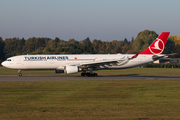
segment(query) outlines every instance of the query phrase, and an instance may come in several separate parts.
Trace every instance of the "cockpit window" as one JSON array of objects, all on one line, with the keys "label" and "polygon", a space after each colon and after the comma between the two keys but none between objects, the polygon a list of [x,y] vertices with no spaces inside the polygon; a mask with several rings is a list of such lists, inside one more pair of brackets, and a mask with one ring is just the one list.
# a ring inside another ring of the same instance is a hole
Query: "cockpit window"
[{"label": "cockpit window", "polygon": [[7,59],[6,61],[11,61],[11,59]]}]

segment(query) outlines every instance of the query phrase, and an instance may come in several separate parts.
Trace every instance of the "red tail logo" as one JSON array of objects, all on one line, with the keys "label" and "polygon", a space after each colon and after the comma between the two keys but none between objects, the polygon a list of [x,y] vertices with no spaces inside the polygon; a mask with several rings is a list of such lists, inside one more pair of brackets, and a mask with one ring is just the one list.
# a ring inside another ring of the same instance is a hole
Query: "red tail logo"
[{"label": "red tail logo", "polygon": [[171,33],[169,32],[162,32],[161,35],[157,36],[159,37],[157,38],[156,39],[146,50],[139,54],[162,54],[163,51],[166,43],[169,35]]},{"label": "red tail logo", "polygon": [[163,52],[165,45],[164,47],[164,42],[160,39],[157,38],[152,44],[153,45],[149,46],[149,50],[150,50],[152,54],[161,54]]}]

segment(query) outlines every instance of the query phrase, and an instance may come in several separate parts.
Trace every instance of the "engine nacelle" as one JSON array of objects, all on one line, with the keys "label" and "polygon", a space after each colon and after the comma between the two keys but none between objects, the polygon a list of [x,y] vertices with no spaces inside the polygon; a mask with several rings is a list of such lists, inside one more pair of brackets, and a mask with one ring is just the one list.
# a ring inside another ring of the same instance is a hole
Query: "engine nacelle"
[{"label": "engine nacelle", "polygon": [[74,74],[79,72],[79,70],[78,66],[65,66],[64,69],[64,73],[67,74]]},{"label": "engine nacelle", "polygon": [[64,73],[64,70],[56,70],[53,72],[58,73]]}]

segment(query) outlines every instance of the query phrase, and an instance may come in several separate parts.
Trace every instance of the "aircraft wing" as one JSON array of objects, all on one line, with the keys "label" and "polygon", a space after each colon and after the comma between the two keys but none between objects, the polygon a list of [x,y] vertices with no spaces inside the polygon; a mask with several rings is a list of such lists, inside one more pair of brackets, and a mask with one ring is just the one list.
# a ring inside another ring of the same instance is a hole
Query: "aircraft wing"
[{"label": "aircraft wing", "polygon": [[81,62],[77,64],[65,64],[64,66],[60,66],[60,68],[63,67],[68,66],[66,65],[73,66],[80,66],[82,68],[87,68],[85,69],[90,68],[99,68],[97,67],[105,68],[111,66],[122,65],[128,63],[130,59],[128,58],[124,58],[126,59],[122,59],[114,60],[116,59],[108,60],[101,60],[86,62]]},{"label": "aircraft wing", "polygon": [[[87,66],[99,65],[112,64],[119,62],[116,60],[101,60],[99,61],[87,62],[83,62],[78,65],[80,66],[89,65]],[[123,59],[122,61],[124,61]]]},{"label": "aircraft wing", "polygon": [[76,63],[78,64],[74,64],[68,63],[70,64],[65,64],[62,66],[59,67],[62,68],[66,66],[80,66],[82,68],[96,68],[100,67],[103,68],[101,67],[105,68],[111,66],[118,66],[116,65],[120,66],[123,65],[127,63],[131,60],[137,57],[139,54],[135,54],[135,55],[129,58],[128,56],[125,56],[119,59],[111,59],[95,60],[94,58],[94,61],[82,62]]},{"label": "aircraft wing", "polygon": [[76,66],[80,66],[84,68],[92,68],[102,66],[107,67],[108,66],[112,66],[121,65],[126,63],[129,62],[130,59],[126,56],[127,57],[122,58],[124,59],[119,59],[105,60],[107,59],[102,60],[87,62],[82,62],[78,64],[76,64]]}]

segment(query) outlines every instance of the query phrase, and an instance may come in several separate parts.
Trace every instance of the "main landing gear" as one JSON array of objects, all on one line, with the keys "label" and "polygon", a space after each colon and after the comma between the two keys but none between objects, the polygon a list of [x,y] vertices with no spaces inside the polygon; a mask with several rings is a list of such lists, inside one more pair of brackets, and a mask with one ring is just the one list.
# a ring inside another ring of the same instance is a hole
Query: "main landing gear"
[{"label": "main landing gear", "polygon": [[20,78],[22,75],[21,70],[18,70],[19,76]]},{"label": "main landing gear", "polygon": [[81,76],[96,77],[99,75],[97,73],[93,73],[87,72],[89,73],[84,72],[80,74],[82,75]]}]

